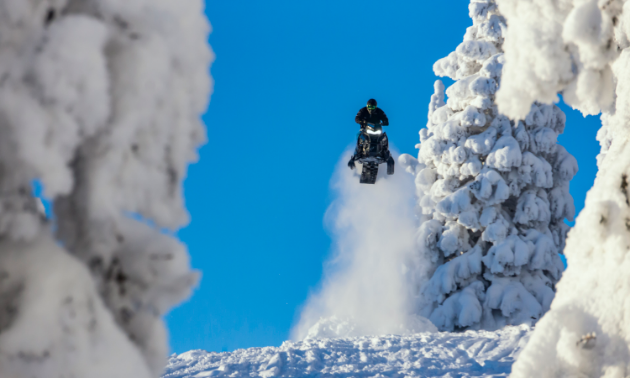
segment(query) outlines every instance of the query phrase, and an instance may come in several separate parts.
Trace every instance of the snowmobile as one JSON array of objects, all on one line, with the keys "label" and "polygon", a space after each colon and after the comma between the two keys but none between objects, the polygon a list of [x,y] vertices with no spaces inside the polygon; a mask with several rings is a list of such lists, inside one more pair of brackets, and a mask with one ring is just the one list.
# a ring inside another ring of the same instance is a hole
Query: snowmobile
[{"label": "snowmobile", "polygon": [[378,171],[378,166],[383,163],[387,163],[387,175],[394,175],[394,161],[390,153],[388,146],[388,138],[386,133],[382,129],[382,124],[367,123],[366,127],[362,129],[358,136],[357,145],[354,156],[353,156],[349,165],[353,169],[355,160],[361,163],[363,167],[360,179],[360,183],[365,184],[374,184],[376,180]]}]

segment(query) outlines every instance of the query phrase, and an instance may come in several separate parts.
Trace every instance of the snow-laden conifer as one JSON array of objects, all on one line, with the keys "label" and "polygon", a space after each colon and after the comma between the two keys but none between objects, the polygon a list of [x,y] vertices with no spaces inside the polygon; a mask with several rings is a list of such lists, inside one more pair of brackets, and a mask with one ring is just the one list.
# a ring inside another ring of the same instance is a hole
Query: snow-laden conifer
[{"label": "snow-laden conifer", "polygon": [[415,177],[421,222],[416,238],[419,251],[432,265],[424,267],[428,282],[420,288],[418,308],[421,314],[427,317],[441,330],[469,328],[495,329],[510,324],[530,323],[538,319],[549,309],[563,266],[560,256],[568,228],[564,219],[573,220],[575,210],[569,190],[569,182],[577,172],[577,162],[556,140],[565,128],[565,114],[556,105],[534,104],[523,121],[516,121],[498,113],[494,95],[501,84],[501,75],[504,62],[503,45],[506,23],[494,0],[471,0],[469,9],[474,24],[467,29],[463,42],[448,56],[434,63],[436,75],[448,77],[456,81],[444,92],[442,81],[437,81],[430,103],[427,128],[421,129],[418,160],[406,154],[400,160]]},{"label": "snow-laden conifer", "polygon": [[[162,371],[168,351],[162,314],[188,296],[198,277],[190,270],[186,248],[163,230],[180,228],[189,218],[183,204],[182,185],[188,164],[196,158],[196,147],[206,139],[199,117],[206,106],[211,83],[207,71],[212,55],[207,45],[208,24],[203,14],[202,1],[143,0],[1,0],[0,5],[0,377],[83,377],[156,377]],[[31,192],[32,180],[40,180],[54,206],[54,227],[43,217]]]},{"label": "snow-laden conifer", "polygon": [[630,373],[630,291],[629,281],[630,257],[630,2],[622,0],[541,1],[523,0],[497,0],[510,25],[505,42],[506,65],[503,85],[497,96],[498,109],[514,117],[523,117],[534,101],[554,102],[561,90],[565,101],[586,114],[602,114],[602,126],[597,136],[602,148],[598,158],[599,170],[592,189],[588,193],[584,207],[567,239],[566,255],[568,259],[568,267],[558,285],[558,291],[551,310],[538,324],[527,346],[514,365],[511,377],[627,377]]}]

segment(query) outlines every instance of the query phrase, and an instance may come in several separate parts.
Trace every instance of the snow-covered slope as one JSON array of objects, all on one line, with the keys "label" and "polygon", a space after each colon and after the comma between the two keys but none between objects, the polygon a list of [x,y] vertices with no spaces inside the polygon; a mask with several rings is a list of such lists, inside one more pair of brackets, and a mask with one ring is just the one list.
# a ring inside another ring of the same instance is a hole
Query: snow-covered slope
[{"label": "snow-covered slope", "polygon": [[234,377],[308,377],[313,376],[344,377],[506,377],[510,372],[513,361],[528,341],[530,330],[527,326],[505,328],[498,332],[470,331],[462,333],[423,333],[406,336],[391,335],[333,339],[310,339],[298,342],[286,342],[279,347],[240,349],[233,352],[213,353],[197,350],[171,356],[163,378]]}]

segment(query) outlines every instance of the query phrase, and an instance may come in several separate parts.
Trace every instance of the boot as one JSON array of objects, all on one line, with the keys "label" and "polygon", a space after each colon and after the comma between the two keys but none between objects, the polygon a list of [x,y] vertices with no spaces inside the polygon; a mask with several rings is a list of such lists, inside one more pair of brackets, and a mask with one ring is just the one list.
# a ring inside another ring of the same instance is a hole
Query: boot
[{"label": "boot", "polygon": [[348,167],[352,170],[355,168],[355,155],[352,155],[348,163]]}]

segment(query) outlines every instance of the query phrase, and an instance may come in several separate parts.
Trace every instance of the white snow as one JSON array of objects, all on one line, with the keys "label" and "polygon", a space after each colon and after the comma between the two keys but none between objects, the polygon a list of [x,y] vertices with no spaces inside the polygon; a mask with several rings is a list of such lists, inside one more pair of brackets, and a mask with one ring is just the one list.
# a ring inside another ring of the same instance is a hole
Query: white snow
[{"label": "white snow", "polygon": [[[189,295],[200,274],[190,270],[187,249],[165,230],[176,230],[188,221],[181,188],[189,164],[197,159],[196,148],[206,140],[200,116],[206,109],[212,83],[207,70],[214,56],[206,43],[210,28],[203,12],[203,1],[141,0],[5,0],[0,2],[0,212],[0,377],[132,377],[141,378],[158,376],[166,360],[168,348],[162,315]],[[49,225],[30,189],[35,179],[45,187],[44,195],[53,203],[55,224]]]},{"label": "white snow", "polygon": [[528,107],[521,121],[503,116],[495,103],[495,93],[502,85],[502,70],[506,60],[503,51],[503,37],[510,28],[493,0],[471,0],[469,8],[474,25],[467,29],[464,40],[453,53],[434,64],[435,75],[448,76],[456,82],[445,90],[448,100],[444,102],[444,85],[438,80],[430,102],[427,129],[421,129],[418,159],[404,154],[398,161],[415,177],[419,226],[416,236],[416,253],[422,263],[421,277],[414,291],[416,314],[429,318],[441,331],[465,328],[494,330],[504,326],[536,322],[548,309],[563,268],[560,256],[568,227],[563,220],[572,220],[575,212],[568,184],[577,171],[577,161],[556,142],[564,129],[565,116],[557,106],[536,103]]},{"label": "white snow", "polygon": [[241,377],[378,377],[415,377],[419,378],[438,377],[507,377],[511,370],[511,365],[527,342],[531,330],[525,326],[506,328],[497,332],[477,331],[468,331],[461,333],[422,333],[403,336],[397,335],[370,336],[330,339],[309,339],[297,342],[286,341],[279,347],[241,349],[230,352],[218,353],[195,350],[171,356],[162,378]]},{"label": "white snow", "polygon": [[[0,242],[0,297],[5,309],[0,315],[0,326],[3,330],[0,339],[0,376],[9,378],[32,377],[83,377],[106,378],[127,376],[136,377],[152,377],[140,351],[128,341],[128,337],[115,322],[111,314],[100,299],[89,273],[81,263],[59,247],[48,234],[29,242]],[[13,317],[10,311],[17,312]]]},{"label": "white snow", "polygon": [[[628,180],[630,173],[630,151],[628,126],[630,122],[630,2],[621,0],[600,1],[592,0],[557,1],[497,0],[509,24],[505,45],[506,66],[502,86],[497,95],[499,110],[512,117],[523,118],[534,101],[549,103],[556,100],[558,92],[562,91],[564,100],[585,114],[602,113],[602,127],[597,136],[602,148],[598,159],[599,171],[593,187],[588,193],[585,205],[567,239],[565,251],[569,265],[557,287],[557,293],[550,310],[537,325],[530,343],[514,366],[513,377],[627,377],[630,373],[630,290],[628,284],[630,232],[630,206]],[[567,209],[559,193],[551,191],[548,198],[556,204],[551,206],[552,216],[563,211],[571,213],[573,209]],[[556,171],[553,176],[571,174],[572,167],[559,155],[555,162],[550,162]],[[535,218],[535,207],[531,206],[528,218]]]},{"label": "white snow", "polygon": [[392,176],[387,176],[385,166],[381,165],[375,185],[360,184],[359,177],[362,167],[359,163],[353,172],[346,165],[350,155],[349,149],[341,158],[331,183],[336,196],[325,216],[326,227],[330,229],[333,240],[332,256],[325,266],[321,287],[310,296],[292,333],[292,339],[302,340],[306,337],[357,336],[376,334],[436,331],[435,327],[427,320],[416,315],[413,299],[414,288],[424,279],[422,258],[414,253],[414,233],[416,229],[413,204],[413,178],[401,171]]}]

